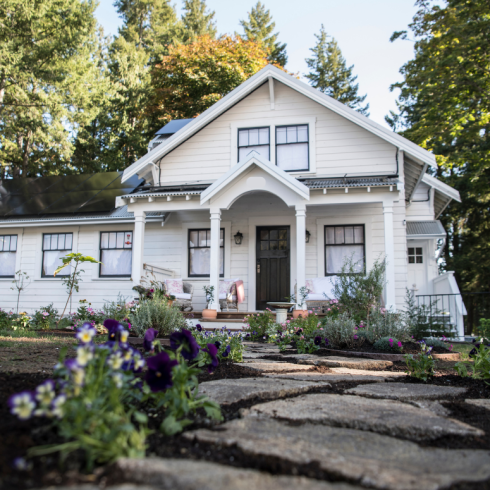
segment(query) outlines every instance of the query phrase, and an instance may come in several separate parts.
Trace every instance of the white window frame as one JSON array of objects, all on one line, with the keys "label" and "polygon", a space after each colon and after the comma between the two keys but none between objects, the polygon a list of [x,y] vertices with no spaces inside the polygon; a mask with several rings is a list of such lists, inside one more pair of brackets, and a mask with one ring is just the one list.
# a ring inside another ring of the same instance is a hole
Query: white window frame
[{"label": "white window frame", "polygon": [[260,127],[269,127],[270,160],[272,165],[276,165],[276,127],[287,126],[291,126],[308,125],[309,142],[309,170],[289,171],[287,173],[294,176],[298,176],[316,174],[316,123],[317,117],[311,117],[274,118],[270,118],[243,120],[230,123],[231,133],[231,144],[230,149],[231,155],[230,168],[238,164],[238,129],[249,129]]}]

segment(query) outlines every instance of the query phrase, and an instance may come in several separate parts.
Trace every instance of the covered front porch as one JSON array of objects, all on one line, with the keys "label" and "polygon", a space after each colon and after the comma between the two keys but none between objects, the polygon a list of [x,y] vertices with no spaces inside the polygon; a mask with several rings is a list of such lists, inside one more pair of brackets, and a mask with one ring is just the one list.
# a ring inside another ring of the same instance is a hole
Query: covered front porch
[{"label": "covered front porch", "polygon": [[[183,186],[179,189],[161,188],[121,198],[135,215],[132,276],[135,285],[145,273],[143,264],[151,264],[166,270],[169,277],[178,278],[193,285],[192,305],[196,312],[206,307],[203,285],[214,286],[214,291],[220,293],[220,283],[226,279],[243,281],[245,299],[239,306],[240,312],[263,310],[267,302],[283,300],[315,278],[322,278],[336,272],[328,262],[332,257],[342,257],[350,249],[358,252],[368,268],[378,258],[387,257],[385,304],[393,309],[404,295],[406,284],[405,236],[398,229],[395,237],[395,227],[403,227],[403,218],[396,220],[397,208],[405,204],[399,201],[399,184],[389,180],[363,179],[364,183],[334,179],[304,183],[253,155],[250,160],[235,167],[213,184],[200,189],[198,184]],[[356,233],[355,241],[343,243],[344,250],[334,255],[327,240],[336,229],[347,237]],[[158,211],[166,215],[161,224],[145,224],[146,213]],[[219,295],[215,295],[211,308],[220,312]],[[296,308],[301,309],[300,297]]]}]

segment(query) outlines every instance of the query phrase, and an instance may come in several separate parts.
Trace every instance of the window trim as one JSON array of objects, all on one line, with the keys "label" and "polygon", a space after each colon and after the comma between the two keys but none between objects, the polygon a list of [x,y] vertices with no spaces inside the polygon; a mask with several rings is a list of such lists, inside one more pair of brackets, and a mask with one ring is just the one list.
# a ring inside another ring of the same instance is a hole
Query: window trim
[{"label": "window trim", "polygon": [[[240,148],[246,148],[260,146],[269,146],[269,157],[268,159],[270,162],[271,158],[271,127],[269,126],[254,126],[252,127],[237,127],[237,143],[236,147],[237,155],[237,163],[241,163],[240,162],[239,158]],[[268,145],[262,145],[264,144],[241,146],[239,146],[239,132],[242,130],[252,130],[255,129],[268,129],[269,142]]]},{"label": "window trim", "polygon": [[302,124],[298,124],[278,125],[274,127],[275,137],[275,165],[279,168],[278,164],[277,155],[277,147],[279,146],[294,145],[303,144],[306,142],[284,143],[277,143],[277,130],[281,128],[296,127],[302,126],[306,126],[307,130],[307,135],[308,139],[306,143],[308,148],[307,152],[308,162],[308,167],[305,169],[296,169],[286,170],[281,168],[282,171],[294,173],[301,172],[310,172],[310,129],[308,123],[304,123]]},{"label": "window trim", "polygon": [[[17,261],[17,255],[19,239],[18,234],[7,234],[3,235],[0,235],[0,237],[16,237],[16,246],[15,251],[16,257],[16,263]],[[15,269],[14,271],[14,275],[0,275],[0,278],[3,279],[15,278]],[[12,253],[11,249],[7,251],[1,249],[0,253]],[[13,268],[16,269],[17,267]]]},{"label": "window trim", "polygon": [[[204,231],[211,231],[211,228],[187,228],[187,270],[188,278],[209,278],[211,274],[191,274],[190,271],[191,266],[190,253],[191,249],[200,249],[205,248],[209,249],[212,247],[190,247],[190,233],[197,231],[197,232]],[[219,230],[223,232],[223,245],[219,247],[223,249],[223,274],[220,274],[219,277],[225,277],[225,272],[226,267],[225,258],[225,228],[221,226]]]},{"label": "window trim", "polygon": [[[123,274],[114,275],[102,274],[101,268],[102,266],[102,250],[131,250],[131,262],[133,258],[132,247],[134,240],[134,230],[118,230],[116,231],[99,231],[99,259],[100,263],[98,264],[98,268],[99,278],[131,278],[131,270],[129,274]],[[102,248],[102,233],[125,233],[123,234],[131,233],[132,239],[131,244],[131,248]]]},{"label": "window trim", "polygon": [[71,247],[70,249],[65,249],[45,250],[48,251],[73,251],[73,232],[48,232],[42,234],[41,249],[42,249],[41,268],[41,278],[54,278],[52,279],[69,277],[71,274],[57,274],[57,276],[53,277],[50,275],[44,275],[44,254],[45,253],[44,246],[44,237],[47,235],[62,235],[60,234],[66,235],[70,234],[72,236]]},{"label": "window trim", "polygon": [[323,249],[324,259],[324,271],[325,277],[338,276],[343,275],[340,273],[328,273],[327,270],[327,253],[326,255],[327,246],[333,247],[340,246],[349,246],[362,245],[357,243],[349,244],[326,244],[326,228],[343,227],[345,230],[345,227],[352,227],[361,226],[363,229],[363,270],[354,274],[365,274],[366,270],[366,227],[364,223],[358,223],[356,224],[331,224],[323,226],[323,239],[324,245]]}]

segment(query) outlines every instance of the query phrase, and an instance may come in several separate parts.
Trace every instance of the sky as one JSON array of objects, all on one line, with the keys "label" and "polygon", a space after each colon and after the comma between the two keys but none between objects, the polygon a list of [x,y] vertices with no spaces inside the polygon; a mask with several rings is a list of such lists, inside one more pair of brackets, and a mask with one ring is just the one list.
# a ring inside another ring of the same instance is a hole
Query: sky
[{"label": "sky", "polygon": [[[396,110],[397,91],[390,92],[389,85],[402,79],[399,70],[401,66],[413,57],[413,42],[400,40],[390,43],[389,38],[394,31],[406,29],[416,11],[414,0],[261,0],[264,5],[270,10],[281,42],[287,44],[288,62],[286,67],[289,71],[303,75],[309,71],[304,59],[311,55],[310,49],[315,45],[316,40],[315,36],[323,23],[328,34],[335,37],[349,66],[354,65],[353,73],[358,76],[359,90],[360,95],[367,94],[366,102],[370,103],[370,117],[375,121],[386,126],[384,118],[391,110]],[[207,0],[208,7],[216,12],[215,18],[219,34],[242,32],[239,20],[248,18],[247,14],[256,1]],[[95,15],[107,34],[116,35],[121,22],[113,6],[113,0],[101,0]],[[182,0],[174,0],[177,10],[181,12]]]}]

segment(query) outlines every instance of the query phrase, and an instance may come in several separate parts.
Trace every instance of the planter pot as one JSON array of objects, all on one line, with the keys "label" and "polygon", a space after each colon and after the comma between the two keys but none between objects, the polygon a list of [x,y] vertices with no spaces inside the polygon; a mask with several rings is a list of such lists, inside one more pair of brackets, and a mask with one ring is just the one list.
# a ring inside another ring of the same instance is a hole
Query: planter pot
[{"label": "planter pot", "polygon": [[308,310],[293,310],[293,318],[296,319],[301,315],[302,318],[306,318],[308,315]]},{"label": "planter pot", "polygon": [[174,300],[168,300],[167,303],[169,307],[173,307],[172,306],[174,302]]},{"label": "planter pot", "polygon": [[202,318],[207,319],[216,319],[217,317],[217,310],[213,309],[203,309],[202,314]]}]

